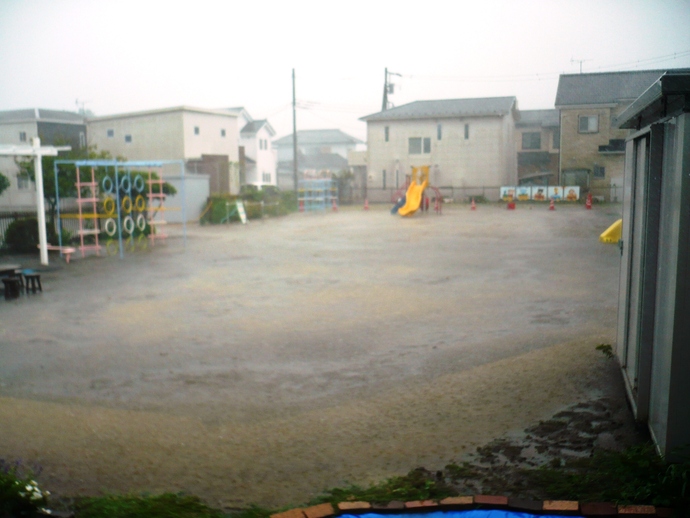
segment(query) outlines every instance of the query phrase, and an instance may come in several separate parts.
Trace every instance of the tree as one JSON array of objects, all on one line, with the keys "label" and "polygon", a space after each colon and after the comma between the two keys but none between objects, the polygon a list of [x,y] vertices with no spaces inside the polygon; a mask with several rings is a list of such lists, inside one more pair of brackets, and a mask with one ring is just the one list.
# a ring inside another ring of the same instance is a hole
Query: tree
[{"label": "tree", "polygon": [[0,196],[10,185],[10,181],[4,174],[0,173]]}]

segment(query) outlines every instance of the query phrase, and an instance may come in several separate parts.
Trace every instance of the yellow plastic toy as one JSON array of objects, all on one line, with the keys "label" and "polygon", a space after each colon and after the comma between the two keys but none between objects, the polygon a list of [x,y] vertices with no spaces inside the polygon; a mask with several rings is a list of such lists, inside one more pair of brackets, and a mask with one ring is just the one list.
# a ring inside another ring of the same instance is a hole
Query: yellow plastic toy
[{"label": "yellow plastic toy", "polygon": [[412,167],[412,178],[406,194],[406,201],[404,205],[398,209],[398,213],[402,216],[410,216],[419,209],[424,191],[427,187],[429,182],[429,166]]},{"label": "yellow plastic toy", "polygon": [[599,240],[603,243],[608,243],[613,244],[618,243],[621,238],[622,228],[622,219],[620,219],[615,222],[604,232],[600,236]]}]

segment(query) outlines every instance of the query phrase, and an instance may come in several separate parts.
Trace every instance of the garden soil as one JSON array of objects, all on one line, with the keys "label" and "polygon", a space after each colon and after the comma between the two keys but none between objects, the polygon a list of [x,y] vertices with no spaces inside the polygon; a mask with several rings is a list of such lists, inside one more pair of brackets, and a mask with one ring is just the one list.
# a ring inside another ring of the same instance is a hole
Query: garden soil
[{"label": "garden soil", "polygon": [[[579,205],[548,211],[545,205],[525,206],[508,212],[503,205],[480,205],[475,212],[462,205],[407,218],[389,215],[388,207],[353,208],[217,226],[171,227],[166,242],[127,248],[123,256],[74,257],[68,266],[55,255],[41,276],[43,292],[0,303],[0,457],[42,467],[40,484],[57,496],[176,491],[196,494],[215,507],[240,508],[255,503],[271,507],[302,504],[326,488],[349,483],[364,485],[422,466],[434,471],[504,437],[511,437],[568,408],[603,399],[631,427],[616,365],[594,347],[615,341],[619,260],[618,247],[599,243],[597,236],[619,217],[620,206],[598,206],[590,212]],[[36,257],[6,257],[2,260],[37,267]],[[608,430],[604,440],[615,443],[621,438]]]}]

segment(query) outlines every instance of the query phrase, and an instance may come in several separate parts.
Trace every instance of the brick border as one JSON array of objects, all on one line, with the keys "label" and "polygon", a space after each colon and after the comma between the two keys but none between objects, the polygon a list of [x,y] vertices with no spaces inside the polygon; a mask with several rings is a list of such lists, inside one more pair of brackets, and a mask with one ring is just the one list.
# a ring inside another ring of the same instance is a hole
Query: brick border
[{"label": "brick border", "polygon": [[535,514],[535,515],[546,514],[561,516],[579,515],[584,517],[603,518],[668,518],[673,514],[671,509],[645,505],[617,505],[608,502],[596,503],[583,503],[575,501],[550,500],[542,501],[535,501],[495,495],[452,496],[441,500],[392,501],[385,503],[378,502],[348,501],[339,502],[334,506],[329,503],[297,508],[274,514],[269,518],[330,518],[345,514],[380,513],[410,514],[422,512],[479,509],[496,509]]}]

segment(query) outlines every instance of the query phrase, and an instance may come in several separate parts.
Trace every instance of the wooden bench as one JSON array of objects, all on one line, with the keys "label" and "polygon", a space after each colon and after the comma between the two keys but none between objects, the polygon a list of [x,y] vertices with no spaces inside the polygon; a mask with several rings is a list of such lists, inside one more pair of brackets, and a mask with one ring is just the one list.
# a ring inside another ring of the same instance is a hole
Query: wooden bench
[{"label": "wooden bench", "polygon": [[[66,246],[61,247],[56,245],[52,245],[48,244],[47,246],[47,250],[52,251],[60,251],[65,257],[66,263],[69,264],[71,255],[77,250],[72,247],[64,247]],[[40,244],[36,246],[40,249]]]}]

